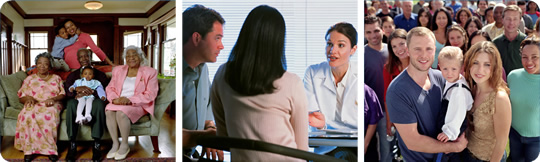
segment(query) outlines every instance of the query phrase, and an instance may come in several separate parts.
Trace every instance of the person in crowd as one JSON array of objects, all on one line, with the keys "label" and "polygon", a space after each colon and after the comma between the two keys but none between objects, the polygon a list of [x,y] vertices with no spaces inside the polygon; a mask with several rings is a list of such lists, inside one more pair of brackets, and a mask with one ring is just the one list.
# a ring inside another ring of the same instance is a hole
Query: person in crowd
[{"label": "person in crowd", "polygon": [[109,65],[116,66],[99,47],[95,45],[89,34],[82,32],[80,32],[80,30],[76,25],[73,20],[69,19],[65,19],[61,24],[62,27],[63,25],[68,34],[72,37],[78,34],[78,38],[76,42],[73,44],[64,48],[65,55],[64,56],[65,61],[69,66],[69,68],[73,70],[81,68],[80,67],[80,65],[77,59],[77,53],[79,49],[88,47],[98,56],[101,61],[106,61]]},{"label": "person in crowd", "polygon": [[533,89],[540,89],[540,39],[536,36],[530,36],[523,41],[520,48],[521,54],[521,61],[524,68],[516,69],[510,72],[508,76],[508,85],[511,91],[510,96],[512,114],[512,119],[509,139],[510,137],[510,158],[514,161],[533,161],[538,158],[540,150],[540,129],[536,129],[540,127],[540,115],[540,106],[537,101],[540,97],[540,93],[539,93]]},{"label": "person in crowd", "polygon": [[442,7],[444,8],[449,12],[452,22],[452,24],[457,24],[455,21],[455,16],[454,12],[451,7],[447,6],[444,6],[446,7]]},{"label": "person in crowd", "polygon": [[391,10],[390,10],[387,0],[382,0],[380,1],[381,5],[381,11],[375,15],[378,16],[376,17],[382,18],[386,16],[388,16],[392,18],[392,19],[398,14],[395,11]]},{"label": "person in crowd", "polygon": [[522,13],[522,18],[524,21],[525,29],[525,33],[528,35],[534,32],[534,22],[531,17],[527,14],[526,13],[527,9],[526,6],[526,2],[524,1],[518,1],[517,4],[520,9],[521,9]]},{"label": "person in crowd", "polygon": [[460,48],[462,50],[462,54],[466,52],[468,48],[467,44],[468,42],[467,32],[461,26],[457,25],[452,25],[451,27],[447,29],[446,38],[447,38],[445,46],[452,46]]},{"label": "person in crowd", "polygon": [[438,57],[441,72],[446,81],[443,92],[442,100],[441,112],[439,117],[445,119],[441,128],[442,132],[437,135],[437,140],[444,142],[456,140],[461,133],[461,128],[465,120],[466,114],[472,107],[474,101],[471,92],[470,87],[465,78],[461,75],[463,64],[463,55],[462,51],[459,47],[447,46],[442,49]]},{"label": "person in crowd", "polygon": [[[418,18],[417,14],[412,13],[412,0],[406,0],[400,3],[403,3],[403,13],[396,16],[394,20],[396,27],[397,28],[401,28],[406,30],[407,31],[417,26],[417,21],[416,19]],[[400,0],[396,0],[396,2],[398,1]]]},{"label": "person in crowd", "polygon": [[[64,84],[64,89],[68,89],[66,93],[67,102],[66,107],[66,121],[67,133],[70,144],[69,143],[68,152],[66,156],[66,161],[76,161],[77,153],[77,145],[76,138],[79,131],[79,124],[76,123],[77,112],[79,101],[76,99],[79,97],[92,95],[96,98],[99,98],[98,92],[93,90],[88,86],[80,86],[72,90],[74,91],[69,91],[70,87],[74,85],[77,80],[81,79],[81,73],[84,68],[80,68],[69,74]],[[91,135],[94,140],[94,144],[92,148],[92,160],[98,161],[102,159],[101,148],[101,139],[106,128],[105,119],[105,100],[92,100],[92,107],[90,113],[92,120],[85,124],[90,124],[92,131]],[[77,58],[81,67],[91,67],[92,53],[86,48],[78,49]],[[106,74],[92,67],[95,80],[99,81],[104,88],[108,85],[109,81]]]},{"label": "person in crowd", "polygon": [[[433,16],[433,21],[431,29],[433,32],[435,36],[436,40],[435,45],[436,45],[435,58],[437,58],[440,50],[443,48],[446,43],[447,38],[446,37],[447,28],[449,28],[452,24],[452,22],[451,17],[448,11],[444,8],[441,8],[437,10]],[[437,59],[435,59],[432,64],[432,68],[436,69],[438,64]]]},{"label": "person in crowd", "polygon": [[382,108],[378,99],[375,92],[368,86],[364,84],[364,128],[364,161],[379,161],[377,156],[378,152],[376,148],[376,140],[373,139],[376,130],[376,126],[379,121],[383,116]]},{"label": "person in crowd", "polygon": [[[393,79],[399,75],[404,69],[406,69],[409,64],[409,56],[406,41],[407,32],[402,29],[398,29],[392,33],[389,38],[389,43],[388,47],[389,55],[388,59],[384,66],[383,72],[384,88],[383,103],[382,104],[386,105],[386,95],[388,87]],[[386,111],[387,134],[391,136],[395,136],[394,135],[391,130],[391,128],[393,125],[388,114],[388,111]],[[393,145],[396,142],[392,142]]]},{"label": "person in crowd", "polygon": [[[382,73],[384,64],[388,58],[387,44],[383,43],[381,39],[382,35],[380,27],[381,21],[376,17],[366,17],[364,21],[364,36],[368,39],[368,43],[364,47],[364,73],[365,83],[376,92],[378,98],[383,98],[384,92],[384,84],[383,77]],[[379,140],[380,151],[381,157],[380,161],[390,161],[391,159],[389,142],[386,140]],[[380,139],[385,139],[387,134],[386,117],[382,117],[384,118],[377,124],[377,132]],[[380,105],[383,106],[383,112],[387,112],[383,104]],[[406,7],[408,2],[403,2]]]},{"label": "person in crowd", "polygon": [[488,7],[488,0],[478,0],[477,3],[477,8],[475,12],[479,19],[481,19],[483,22],[485,19],[485,11]]},{"label": "person in crowd", "polygon": [[468,45],[466,46],[471,47],[475,44],[482,41],[492,41],[489,37],[488,33],[480,30],[474,32],[467,38],[469,38]]},{"label": "person in crowd", "polygon": [[540,20],[537,20],[535,24],[535,29],[534,34],[537,34],[535,35],[540,36]]},{"label": "person in crowd", "polygon": [[368,12],[366,16],[376,16],[377,9],[376,11],[375,7],[369,7],[368,10]]},{"label": "person in crowd", "polygon": [[399,15],[404,13],[402,6],[402,4],[403,0],[395,0],[394,2],[394,6],[391,10],[395,12],[398,16]]},{"label": "person in crowd", "polygon": [[31,162],[37,154],[47,155],[51,161],[58,161],[57,138],[58,125],[60,122],[60,113],[62,109],[61,102],[65,95],[62,79],[57,75],[49,73],[52,58],[48,52],[36,55],[35,62],[38,73],[27,76],[17,94],[20,102],[25,105],[18,115],[16,126],[16,131],[14,139],[14,148],[22,151],[24,155],[24,162]]},{"label": "person in crowd", "polygon": [[436,153],[440,153],[461,152],[466,146],[468,142],[464,135],[459,136],[454,142],[441,142],[436,139],[438,133],[437,121],[436,117],[440,110],[441,106],[442,92],[445,81],[440,71],[434,70],[430,68],[434,58],[435,52],[435,36],[430,30],[424,27],[415,27],[407,35],[407,44],[410,61],[409,66],[399,75],[394,79],[388,88],[386,98],[386,103],[391,120],[397,129],[398,143],[403,157],[405,161],[435,161]]},{"label": "person in crowd", "polygon": [[[483,27],[482,23],[480,19],[476,17],[470,17],[465,24],[464,28],[467,32],[467,36],[470,37],[473,32],[477,31],[482,29]],[[469,47],[471,46],[466,46]]]},{"label": "person in crowd", "polygon": [[[110,83],[106,88],[107,99],[109,102],[105,108],[106,120],[106,124],[113,143],[111,149],[107,154],[107,158],[114,158],[116,160],[124,160],[130,151],[128,143],[128,139],[132,123],[136,123],[141,117],[147,114],[154,115],[154,101],[157,96],[159,88],[158,86],[157,71],[151,67],[146,66],[147,62],[146,58],[142,50],[138,47],[132,45],[125,48],[124,52],[122,57],[127,65],[123,65],[115,67],[112,72],[112,77]],[[119,132],[123,140],[119,143]]]},{"label": "person in crowd", "polygon": [[64,48],[71,45],[76,42],[78,38],[78,34],[80,34],[80,30],[76,30],[79,32],[77,34],[70,38],[66,31],[66,29],[62,26],[58,26],[54,29],[56,34],[51,54],[53,58],[52,66],[54,70],[70,71],[68,70],[70,70],[68,65],[67,64],[64,59]]},{"label": "person in crowd", "polygon": [[456,18],[455,18],[457,23],[462,27],[464,28],[467,20],[472,17],[472,16],[471,12],[467,9],[466,8],[462,8],[458,10],[456,14]]},{"label": "person in crowd", "polygon": [[472,94],[475,96],[473,107],[468,113],[467,117],[468,121],[466,135],[469,142],[464,153],[465,156],[464,161],[506,161],[505,149],[508,139],[511,121],[511,109],[510,101],[508,96],[509,92],[508,88],[504,82],[501,75],[502,66],[499,52],[492,42],[484,41],[476,44],[471,47],[465,56],[465,77],[472,90]]},{"label": "person in crowd", "polygon": [[[182,144],[184,157],[191,158],[195,152],[196,140],[197,137],[216,134],[216,129],[212,109],[210,102],[210,82],[207,62],[216,62],[217,56],[224,47],[222,42],[223,34],[223,26],[225,21],[221,15],[214,10],[198,4],[190,7],[182,13],[183,48],[182,91],[183,100],[182,101],[183,114],[182,133],[183,139]],[[202,154],[214,160],[224,160],[223,152],[214,149],[204,148]]]},{"label": "person in crowd", "polygon": [[[483,31],[479,30],[480,31],[473,32],[469,38],[468,45],[467,47],[473,47],[471,46],[479,42],[486,41],[492,41],[489,37],[488,33],[487,33]],[[507,76],[505,71],[503,67],[501,74],[502,72],[502,77],[505,82],[507,81]]]},{"label": "person in crowd", "polygon": [[382,24],[382,29],[384,33],[383,36],[383,40],[382,38],[383,43],[389,44],[388,43],[388,38],[390,35],[395,29],[395,27],[393,19],[390,17],[386,16],[381,18],[380,17]]},{"label": "person in crowd", "polygon": [[494,7],[489,7],[485,10],[484,17],[484,22],[483,20],[484,26],[485,26],[489,24],[491,24],[495,22],[495,20],[493,16],[493,13]]},{"label": "person in crowd", "polygon": [[[495,21],[496,22],[492,23],[486,25],[481,29],[486,32],[487,32],[492,40],[493,40],[498,36],[502,34],[505,30],[503,24],[503,11],[504,11],[506,7],[504,4],[500,3],[499,3],[494,7],[493,12],[493,18]],[[488,12],[488,10],[485,11]],[[520,20],[519,18],[518,21]],[[517,30],[517,25],[516,28]]]},{"label": "person in crowd", "polygon": [[[301,79],[296,75],[286,71],[285,56],[285,34],[286,30],[284,18],[278,10],[270,6],[260,5],[251,10],[244,22],[239,34],[237,41],[232,50],[227,62],[220,66],[214,79],[210,94],[214,116],[216,121],[218,136],[258,140],[306,151],[308,150],[308,113],[307,108],[308,104]],[[301,160],[276,154],[232,149],[231,154],[231,161],[259,161],[271,159],[275,161],[301,161]],[[266,129],[248,129],[261,126],[265,125]]]},{"label": "person in crowd", "polygon": [[540,16],[540,14],[538,6],[535,1],[529,1],[528,3],[527,1],[526,8],[526,14],[530,16],[531,17],[533,22],[537,22],[536,21]]},{"label": "person in crowd", "polygon": [[372,7],[374,8],[376,12],[380,10],[380,2],[378,1],[372,1],[371,6]]},{"label": "person in crowd", "polygon": [[456,2],[456,0],[450,0],[450,3],[446,4],[446,6],[448,6],[452,8],[453,12],[457,12],[458,10],[462,8],[462,4],[460,2]]},{"label": "person in crowd", "polygon": [[424,8],[421,8],[418,12],[418,23],[417,21],[418,26],[427,27],[425,28],[430,28],[432,24],[432,15],[429,11]]},{"label": "person in crowd", "polygon": [[430,13],[433,15],[435,12],[437,10],[444,7],[444,2],[441,0],[433,0],[429,2],[429,6],[428,6],[430,9]]},{"label": "person in crowd", "polygon": [[505,8],[502,14],[503,19],[503,23],[504,33],[500,36],[493,39],[493,42],[496,46],[501,55],[502,63],[505,70],[506,74],[515,69],[522,68],[521,59],[519,48],[522,41],[525,39],[526,35],[517,29],[519,22],[521,18],[521,12],[520,8],[515,5],[512,5]]},{"label": "person in crowd", "polygon": [[469,4],[469,2],[473,4],[475,3],[473,1],[465,0],[460,0],[460,2],[462,5],[463,6],[459,9],[465,9],[469,10],[470,14],[471,12],[471,17],[476,15],[475,12],[475,11]]},{"label": "person in crowd", "polygon": [[424,0],[420,0],[413,6],[413,10],[412,12],[416,14],[420,15],[419,12],[420,9],[424,7],[423,6],[425,2]]}]

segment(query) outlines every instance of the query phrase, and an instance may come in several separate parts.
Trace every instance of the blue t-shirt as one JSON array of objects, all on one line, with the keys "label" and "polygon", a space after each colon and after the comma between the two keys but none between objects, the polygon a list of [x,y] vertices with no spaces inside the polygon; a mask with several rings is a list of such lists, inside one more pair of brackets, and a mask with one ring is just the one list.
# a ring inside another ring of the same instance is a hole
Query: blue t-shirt
[{"label": "blue t-shirt", "polygon": [[395,26],[396,29],[400,28],[406,30],[407,32],[411,30],[413,28],[419,25],[417,23],[417,18],[418,18],[417,14],[413,13],[411,13],[411,17],[408,19],[407,20],[403,14],[401,14],[397,15],[394,20]]},{"label": "blue t-shirt", "polygon": [[[383,71],[383,67],[388,57],[388,51],[387,44],[382,43],[382,50],[378,51],[372,48],[367,45],[364,46],[365,51],[364,60],[364,83],[373,89],[377,95],[378,99],[382,99],[384,96],[384,88]],[[380,102],[384,100],[379,100],[380,106],[383,106],[383,112],[385,112],[384,103],[380,103]]]},{"label": "blue t-shirt", "polygon": [[532,22],[536,22],[538,18],[538,17],[535,12],[535,14],[528,14],[527,12],[527,16],[528,15],[531,17],[532,21]]},{"label": "blue t-shirt", "polygon": [[[406,69],[392,81],[388,88],[386,98],[386,102],[390,118],[393,123],[404,124],[408,124],[417,123],[418,133],[436,139],[440,129],[437,126],[437,117],[441,108],[442,95],[445,83],[445,80],[440,71],[436,70],[430,69],[428,73],[431,83],[431,88],[427,91],[414,82],[414,81],[408,74]],[[437,154],[433,153],[425,153],[409,150],[406,146],[399,133],[398,136],[399,141],[398,145],[402,151],[402,155],[406,161],[434,161]]]}]

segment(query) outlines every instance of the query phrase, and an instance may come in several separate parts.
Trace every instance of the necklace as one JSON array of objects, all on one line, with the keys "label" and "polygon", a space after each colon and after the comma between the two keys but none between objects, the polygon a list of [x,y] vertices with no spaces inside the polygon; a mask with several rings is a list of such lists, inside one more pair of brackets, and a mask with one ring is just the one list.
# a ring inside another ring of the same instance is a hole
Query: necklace
[{"label": "necklace", "polygon": [[45,79],[49,77],[49,71],[46,77],[41,77],[38,73],[38,77],[42,79]]}]

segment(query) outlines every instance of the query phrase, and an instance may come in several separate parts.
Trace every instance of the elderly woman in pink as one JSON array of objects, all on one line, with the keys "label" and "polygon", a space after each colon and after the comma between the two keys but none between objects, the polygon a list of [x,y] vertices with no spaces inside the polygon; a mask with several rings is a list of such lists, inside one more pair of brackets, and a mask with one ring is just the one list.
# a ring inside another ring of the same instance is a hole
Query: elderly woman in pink
[{"label": "elderly woman in pink", "polygon": [[[77,41],[73,44],[69,46],[64,48],[64,59],[66,63],[69,67],[71,69],[79,69],[80,65],[77,59],[77,52],[80,48],[84,48],[88,47],[98,56],[100,60],[105,61],[109,64],[115,66],[115,65],[107,56],[92,40],[89,34],[81,32]],[[75,35],[76,33],[77,35],[77,27],[71,19],[66,19],[60,24],[63,25],[70,37]]]},{"label": "elderly woman in pink", "polygon": [[[108,159],[113,158],[116,160],[121,160],[126,158],[130,150],[127,139],[130,132],[131,124],[136,122],[143,116],[147,114],[153,115],[154,111],[154,101],[158,92],[158,86],[157,71],[149,66],[142,66],[147,62],[141,49],[134,46],[128,46],[125,50],[123,56],[127,65],[116,66],[112,72],[112,77],[110,82],[106,89],[107,98],[110,102],[105,109],[107,127],[112,139],[113,143],[111,150],[107,154]],[[118,135],[118,129],[123,140],[119,144]]]}]

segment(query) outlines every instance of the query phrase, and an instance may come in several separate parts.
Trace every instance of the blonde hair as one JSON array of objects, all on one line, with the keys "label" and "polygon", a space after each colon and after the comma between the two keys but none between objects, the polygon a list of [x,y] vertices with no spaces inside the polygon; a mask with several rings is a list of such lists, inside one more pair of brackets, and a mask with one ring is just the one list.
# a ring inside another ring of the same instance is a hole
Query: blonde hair
[{"label": "blonde hair", "polygon": [[520,8],[516,5],[508,5],[510,6],[506,6],[503,11],[502,15],[503,19],[505,17],[505,13],[508,11],[515,11],[519,12],[519,15],[523,15],[522,14],[521,8]]},{"label": "blonde hair", "polygon": [[415,27],[408,32],[406,41],[407,45],[408,48],[410,45],[411,38],[414,36],[427,36],[431,37],[434,42],[436,39],[432,31],[429,29],[425,27]]},{"label": "blonde hair", "polygon": [[447,47],[443,47],[439,53],[438,59],[440,63],[443,60],[455,60],[459,61],[462,66],[463,64],[463,59],[464,59],[462,51],[459,47],[449,46],[445,46]]}]

